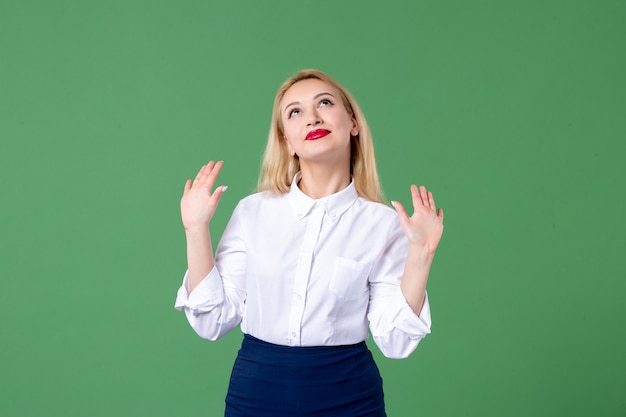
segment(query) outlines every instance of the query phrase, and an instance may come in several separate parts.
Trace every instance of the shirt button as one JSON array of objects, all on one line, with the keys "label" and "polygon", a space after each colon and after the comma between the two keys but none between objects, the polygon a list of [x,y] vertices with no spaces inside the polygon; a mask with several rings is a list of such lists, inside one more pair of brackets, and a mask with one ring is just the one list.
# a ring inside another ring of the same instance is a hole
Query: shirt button
[{"label": "shirt button", "polygon": [[302,295],[298,294],[297,297],[298,300],[301,300],[302,299]]},{"label": "shirt button", "polygon": [[296,333],[294,331],[293,333],[292,331],[291,336],[295,338],[296,337]]},{"label": "shirt button", "polygon": [[338,216],[334,213],[331,213],[330,216],[333,220],[334,219]]}]

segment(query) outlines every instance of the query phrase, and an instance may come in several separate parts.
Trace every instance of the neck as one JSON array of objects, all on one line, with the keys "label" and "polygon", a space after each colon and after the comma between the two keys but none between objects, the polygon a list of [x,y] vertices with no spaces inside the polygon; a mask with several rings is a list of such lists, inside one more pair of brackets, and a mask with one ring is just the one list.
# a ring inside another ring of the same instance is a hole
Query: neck
[{"label": "neck", "polygon": [[340,169],[336,167],[330,167],[321,165],[301,164],[301,172],[302,176],[298,186],[303,193],[314,199],[322,198],[331,195],[340,191],[347,187],[350,183],[351,179],[349,166]]}]

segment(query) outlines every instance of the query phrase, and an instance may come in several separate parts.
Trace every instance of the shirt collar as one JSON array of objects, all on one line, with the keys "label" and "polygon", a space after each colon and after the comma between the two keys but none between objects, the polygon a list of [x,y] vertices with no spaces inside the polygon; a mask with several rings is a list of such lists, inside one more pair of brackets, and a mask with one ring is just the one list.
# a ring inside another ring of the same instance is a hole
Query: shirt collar
[{"label": "shirt collar", "polygon": [[298,219],[302,219],[306,217],[314,207],[318,206],[323,208],[328,216],[333,220],[337,219],[357,200],[358,196],[354,184],[353,178],[348,186],[342,190],[338,192],[320,199],[314,199],[308,196],[299,189],[298,183],[301,178],[301,173],[297,172],[293,178],[289,193],[289,198],[293,209]]}]

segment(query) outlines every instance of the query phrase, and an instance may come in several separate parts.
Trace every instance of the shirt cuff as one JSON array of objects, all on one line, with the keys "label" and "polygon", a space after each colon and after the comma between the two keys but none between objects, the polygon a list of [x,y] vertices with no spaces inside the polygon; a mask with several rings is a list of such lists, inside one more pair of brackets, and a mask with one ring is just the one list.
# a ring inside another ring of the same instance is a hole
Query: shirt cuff
[{"label": "shirt cuff", "polygon": [[223,299],[223,290],[222,281],[216,268],[214,267],[209,273],[193,290],[189,295],[188,270],[184,275],[182,284],[178,291],[174,307],[178,310],[189,309],[195,315],[210,311],[218,305],[222,303]]},{"label": "shirt cuff", "polygon": [[404,296],[400,288],[398,290],[394,296],[394,304],[400,306],[396,319],[394,322],[395,327],[412,337],[421,338],[430,333],[432,323],[429,302],[427,293],[425,294],[424,303],[418,316],[409,305]]}]

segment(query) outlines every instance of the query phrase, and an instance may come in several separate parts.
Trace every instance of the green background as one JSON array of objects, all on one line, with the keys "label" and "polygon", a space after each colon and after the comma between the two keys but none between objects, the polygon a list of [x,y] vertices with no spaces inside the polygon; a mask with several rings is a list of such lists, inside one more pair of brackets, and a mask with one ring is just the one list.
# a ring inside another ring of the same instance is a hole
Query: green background
[{"label": "green background", "polygon": [[380,172],[387,197],[408,203],[410,183],[427,184],[446,211],[446,229],[428,285],[434,322],[432,332],[408,360],[385,359],[371,343],[384,379],[389,416],[626,416],[625,233],[626,1],[314,1],[50,1],[0,0],[0,416],[221,416],[230,371],[241,337],[239,329],[214,344],[198,338],[172,305],[187,262],[178,205],[184,182],[208,159],[226,160],[220,183],[229,184],[212,229],[218,236],[238,200],[253,191],[267,134],[273,96],[282,81],[300,68],[317,67],[337,78],[358,98],[373,130]]}]

